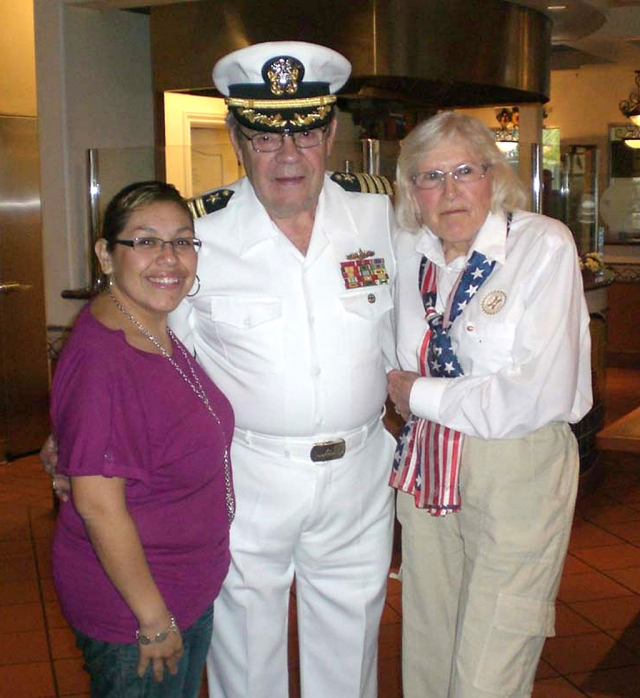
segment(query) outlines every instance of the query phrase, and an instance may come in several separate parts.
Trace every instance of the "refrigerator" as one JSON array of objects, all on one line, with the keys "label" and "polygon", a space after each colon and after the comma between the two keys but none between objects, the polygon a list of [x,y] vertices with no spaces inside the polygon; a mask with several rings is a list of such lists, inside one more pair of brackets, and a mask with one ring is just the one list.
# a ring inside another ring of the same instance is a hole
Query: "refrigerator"
[{"label": "refrigerator", "polygon": [[0,463],[39,449],[49,431],[48,409],[49,377],[43,280],[43,266],[37,122],[34,117],[0,116]]}]

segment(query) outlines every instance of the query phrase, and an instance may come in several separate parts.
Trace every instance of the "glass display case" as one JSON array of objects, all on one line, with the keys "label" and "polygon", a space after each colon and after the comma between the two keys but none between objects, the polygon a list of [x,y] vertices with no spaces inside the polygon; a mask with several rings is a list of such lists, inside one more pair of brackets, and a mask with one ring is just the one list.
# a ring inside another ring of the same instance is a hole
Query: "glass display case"
[{"label": "glass display case", "polygon": [[561,147],[561,160],[562,164],[559,209],[560,217],[573,233],[578,251],[582,256],[593,251],[602,253],[603,240],[599,229],[598,196],[598,181],[599,153],[596,145],[570,145]]},{"label": "glass display case", "polygon": [[617,245],[640,243],[640,149],[629,147],[625,141],[629,128],[624,125],[611,125],[609,131],[609,185],[602,195],[600,202],[600,213],[605,226],[605,243]]}]

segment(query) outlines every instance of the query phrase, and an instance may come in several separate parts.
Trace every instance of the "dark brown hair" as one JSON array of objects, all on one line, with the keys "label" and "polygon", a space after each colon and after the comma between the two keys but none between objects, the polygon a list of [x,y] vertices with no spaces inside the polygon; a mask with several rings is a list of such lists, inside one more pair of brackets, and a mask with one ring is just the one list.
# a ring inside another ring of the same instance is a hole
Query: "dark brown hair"
[{"label": "dark brown hair", "polygon": [[174,185],[160,181],[152,180],[129,184],[119,191],[110,201],[106,208],[102,224],[102,236],[107,242],[107,248],[110,252],[115,246],[115,241],[125,228],[132,213],[141,208],[157,202],[169,202],[176,203],[192,219],[191,213],[186,202]]}]

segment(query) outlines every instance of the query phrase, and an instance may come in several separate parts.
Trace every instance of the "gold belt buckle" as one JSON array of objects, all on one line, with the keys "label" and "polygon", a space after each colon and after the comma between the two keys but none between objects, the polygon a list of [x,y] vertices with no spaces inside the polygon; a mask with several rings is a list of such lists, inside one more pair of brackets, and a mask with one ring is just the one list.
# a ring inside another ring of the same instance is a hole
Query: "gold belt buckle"
[{"label": "gold belt buckle", "polygon": [[310,457],[313,462],[323,462],[338,459],[343,457],[346,451],[346,444],[344,439],[340,439],[333,441],[329,441],[315,444],[310,451]]}]

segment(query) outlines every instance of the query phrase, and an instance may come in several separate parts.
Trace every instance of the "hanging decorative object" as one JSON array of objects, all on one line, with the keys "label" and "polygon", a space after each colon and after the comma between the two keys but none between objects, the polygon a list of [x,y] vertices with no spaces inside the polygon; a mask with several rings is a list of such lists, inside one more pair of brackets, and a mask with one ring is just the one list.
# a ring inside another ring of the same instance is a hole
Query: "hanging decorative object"
[{"label": "hanging decorative object", "polygon": [[631,92],[627,100],[622,100],[619,105],[620,110],[624,116],[632,121],[636,126],[640,126],[640,70],[635,70],[636,79],[635,77],[636,90]]},{"label": "hanging decorative object", "polygon": [[612,128],[612,137],[616,140],[623,141],[626,146],[633,149],[640,149],[640,128],[631,124],[625,125],[617,125]]},{"label": "hanging decorative object", "polygon": [[628,99],[623,100],[619,103],[619,107],[622,114],[631,121],[631,124],[621,136],[627,146],[636,149],[640,149],[640,70],[635,70],[635,79],[636,89],[630,93]]},{"label": "hanging decorative object", "polygon": [[505,154],[511,153],[517,148],[519,140],[519,111],[518,107],[509,108],[505,107],[497,112],[496,119],[501,126],[493,130],[497,147]]}]

